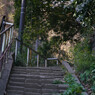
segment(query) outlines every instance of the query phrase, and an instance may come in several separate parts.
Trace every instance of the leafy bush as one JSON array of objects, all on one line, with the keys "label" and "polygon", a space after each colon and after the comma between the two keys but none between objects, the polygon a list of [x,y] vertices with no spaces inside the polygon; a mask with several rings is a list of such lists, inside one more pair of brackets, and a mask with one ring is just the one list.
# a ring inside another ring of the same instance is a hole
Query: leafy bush
[{"label": "leafy bush", "polygon": [[90,69],[91,66],[94,62],[95,64],[95,59],[93,55],[92,56],[91,51],[89,43],[89,39],[86,39],[82,42],[78,43],[75,47],[73,51],[73,56],[74,56],[73,60],[77,71],[83,72],[88,69]]},{"label": "leafy bush", "polygon": [[92,55],[92,52],[89,44],[89,40],[90,39],[86,38],[83,40],[83,42],[78,43],[75,47],[73,53],[74,58],[73,59],[75,67],[77,71],[78,73],[79,71],[81,81],[84,81],[82,82],[89,85],[90,88],[91,86],[92,91],[95,92],[95,82],[94,84],[95,80],[95,56]]},{"label": "leafy bush", "polygon": [[89,70],[84,71],[84,73],[80,74],[81,82],[82,80],[85,84],[89,84],[89,85],[91,88],[92,92],[94,92],[95,94],[95,64],[91,66]]},{"label": "leafy bush", "polygon": [[[66,82],[69,86],[69,87],[63,94],[64,95],[83,95],[82,92],[84,91],[82,85],[77,83],[75,80],[75,78],[70,74],[69,74],[65,76],[65,80]],[[61,95],[62,95],[62,94],[61,94]]]},{"label": "leafy bush", "polygon": [[[95,82],[94,80],[93,85],[91,88],[95,95]],[[95,77],[95,76],[94,75],[94,77]]]},{"label": "leafy bush", "polygon": [[18,54],[16,58],[16,63],[15,61],[14,65],[19,66],[26,66],[26,62],[25,64],[26,61],[23,55],[22,54]]}]

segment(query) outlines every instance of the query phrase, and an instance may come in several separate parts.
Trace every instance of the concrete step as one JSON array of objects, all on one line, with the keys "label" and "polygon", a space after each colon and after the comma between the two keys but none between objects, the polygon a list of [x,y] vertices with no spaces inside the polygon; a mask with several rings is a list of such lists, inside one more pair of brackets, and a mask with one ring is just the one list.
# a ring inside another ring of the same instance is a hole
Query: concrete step
[{"label": "concrete step", "polygon": [[[30,92],[30,93],[49,93],[50,94],[50,93],[63,93],[67,89],[68,85],[59,85],[57,84],[57,85],[55,85],[53,84],[52,86],[51,84],[41,84],[40,86],[39,84],[30,84],[30,85],[29,84],[25,84],[21,86],[19,85],[19,86],[13,85],[13,86],[10,86],[12,84],[8,85],[8,89],[7,89],[9,91],[12,90],[13,93],[15,91],[15,94],[17,92],[17,94],[22,93],[24,91],[24,92]],[[16,91],[15,90],[16,90]],[[10,92],[11,93],[11,92]],[[27,94],[26,95],[27,95]],[[32,95],[32,94],[31,94]],[[41,95],[42,95],[42,94]],[[44,95],[44,94],[43,94]],[[51,94],[52,95],[52,94]]]},{"label": "concrete step", "polygon": [[15,88],[19,88],[19,86],[22,90],[24,88],[22,87],[31,88],[40,88],[53,89],[62,89],[60,88],[64,89],[67,89],[68,86],[64,84],[60,85],[62,84],[49,84],[39,83],[41,84],[37,83],[27,83],[13,82],[9,82],[9,83],[8,87],[11,88],[11,87]]},{"label": "concrete step", "polygon": [[34,70],[38,69],[47,70],[60,70],[58,71],[63,70],[58,66],[46,67],[24,67],[18,66],[14,66],[13,70],[14,69],[29,69],[27,70],[31,69],[35,69]]},{"label": "concrete step", "polygon": [[33,79],[29,78],[25,79],[26,78],[21,78],[17,77],[19,78],[14,77],[10,77],[10,79],[9,84],[11,82],[12,83],[13,82],[20,83],[18,82],[23,83],[23,82],[30,83],[37,83],[41,84],[39,83],[47,84],[45,83],[50,84],[54,84],[52,83],[56,80],[59,80],[64,82],[63,79],[57,79],[59,78],[55,79],[57,78],[53,79]]},{"label": "concrete step", "polygon": [[24,92],[24,95],[43,95],[41,93],[37,93],[29,92]]},{"label": "concrete step", "polygon": [[15,73],[17,72],[10,74],[16,76],[16,75],[21,76],[19,75],[24,76],[31,76],[29,75],[36,76],[45,76],[48,77],[46,76],[52,77],[50,76],[55,77],[63,77],[63,74],[61,73],[55,73],[57,74],[51,73],[26,73],[28,74],[20,73]]},{"label": "concrete step", "polygon": [[62,93],[66,90],[64,90],[52,89],[42,89],[42,93],[44,94],[45,93],[53,93],[51,94],[56,93]]},{"label": "concrete step", "polygon": [[12,90],[7,90],[8,95],[38,95],[36,94],[41,95],[59,95],[56,93],[62,93],[66,90],[61,90],[61,91],[57,89],[33,89],[25,88],[24,91]]},{"label": "concrete step", "polygon": [[12,73],[14,73],[21,74],[19,73],[28,74],[34,74],[32,73],[37,74],[55,74],[59,75],[60,74],[64,74],[64,72],[62,71],[51,71],[39,70],[34,71],[32,70],[22,70],[24,71],[20,70],[12,70],[11,74]]},{"label": "concrete step", "polygon": [[60,95],[62,94],[56,93],[44,93],[41,95]]},{"label": "concrete step", "polygon": [[58,90],[56,89],[37,89],[31,88],[33,89],[29,88],[27,88],[23,91],[25,92],[38,93],[55,93],[56,92],[57,94]]},{"label": "concrete step", "polygon": [[28,70],[24,71],[18,71],[14,70],[16,71],[13,70],[11,73],[20,74],[35,74],[46,75],[50,74],[51,75],[64,75],[64,72],[59,71],[61,72],[57,71],[51,72],[47,71],[49,72],[38,70],[40,71],[26,71]]},{"label": "concrete step", "polygon": [[26,78],[24,77],[28,78],[26,77],[31,78],[46,78],[44,79],[53,78],[63,78],[62,74],[61,76],[57,75],[49,75],[51,74],[46,75],[42,75],[38,74],[40,75],[30,74],[11,74],[11,77],[19,77]]},{"label": "concrete step", "polygon": [[[53,81],[47,81],[41,82],[43,81],[36,81],[38,80],[34,81],[36,80],[30,81],[26,81],[25,79],[25,81],[28,85],[29,83],[32,84],[37,84],[35,83],[40,84],[53,84]],[[18,82],[12,81],[10,79],[9,83],[10,85],[17,86],[21,86],[22,84],[22,86],[26,83],[22,82]]]},{"label": "concrete step", "polygon": [[26,81],[25,79],[26,83],[36,83],[49,84],[53,84],[54,80],[57,80],[55,79],[38,79],[40,80],[36,79],[26,79]]},{"label": "concrete step", "polygon": [[26,95],[59,95],[61,94],[55,93],[35,93],[27,92],[23,94]]},{"label": "concrete step", "polygon": [[11,81],[16,82],[25,82],[25,78],[23,77],[10,77],[10,81],[9,82]]},{"label": "concrete step", "polygon": [[7,92],[8,94],[6,95],[42,95],[40,93],[34,92],[27,92],[23,91],[23,92],[15,90],[8,90]]},{"label": "concrete step", "polygon": [[8,88],[7,93],[7,95],[23,95],[24,91],[18,91],[15,89],[16,90],[11,89],[10,91]]},{"label": "concrete step", "polygon": [[60,67],[49,67],[45,68],[43,67],[36,68],[38,67],[13,67],[10,77],[10,78],[7,88],[7,95],[60,95],[59,93],[63,92],[62,93],[68,88],[68,85],[62,84],[54,84],[52,83],[56,80],[64,80],[64,73]]},{"label": "concrete step", "polygon": [[15,90],[16,91],[12,90],[9,90],[7,95],[59,95],[61,94],[54,92],[56,93],[52,92],[52,93],[47,92],[49,93],[39,93],[35,92],[37,93],[31,92],[24,92],[20,93],[22,92],[18,92]]}]

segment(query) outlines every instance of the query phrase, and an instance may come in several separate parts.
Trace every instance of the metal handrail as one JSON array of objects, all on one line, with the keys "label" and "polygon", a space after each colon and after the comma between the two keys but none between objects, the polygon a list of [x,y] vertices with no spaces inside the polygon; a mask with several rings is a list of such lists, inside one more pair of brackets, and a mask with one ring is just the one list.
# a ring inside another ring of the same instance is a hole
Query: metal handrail
[{"label": "metal handrail", "polygon": [[61,64],[62,64],[60,60],[57,58],[47,58],[47,60],[57,60],[57,66],[59,62]]},{"label": "metal handrail", "polygon": [[0,60],[2,60],[2,59],[10,47],[10,46],[11,45],[13,41],[12,40],[9,46],[8,46],[5,50],[0,57]]},{"label": "metal handrail", "polygon": [[11,28],[15,25],[12,25],[10,26],[6,29],[0,33],[0,35],[4,34],[5,33]]},{"label": "metal handrail", "polygon": [[21,43],[23,45],[30,49],[34,52],[42,57],[42,58],[47,59],[46,57],[42,55],[38,52],[36,51],[32,48],[30,48],[32,47],[26,44],[27,43],[21,42],[18,38],[14,38]]},{"label": "metal handrail", "polygon": [[16,44],[15,55],[15,59],[16,61],[17,51],[17,43],[19,42],[27,48],[27,64],[28,66],[29,58],[29,50],[31,50],[37,54],[37,68],[39,65],[39,56],[41,56],[45,61],[45,67],[47,67],[47,61],[50,60],[56,60],[57,62],[57,66],[59,63],[62,64],[58,58],[48,58],[42,55],[38,52],[36,51],[32,48],[31,47],[31,46],[26,44],[26,43],[21,42],[18,38],[14,38],[16,39]]},{"label": "metal handrail", "polygon": [[[11,23],[9,23],[10,26],[6,29],[1,32],[0,34],[0,38],[2,38],[1,42],[0,43],[1,43],[0,50],[0,78],[1,76],[2,68],[3,64],[7,62],[8,60],[8,58],[10,50],[11,45],[13,41],[12,38],[13,40],[13,26],[15,26]],[[5,21],[5,23],[6,23],[6,22]]]}]

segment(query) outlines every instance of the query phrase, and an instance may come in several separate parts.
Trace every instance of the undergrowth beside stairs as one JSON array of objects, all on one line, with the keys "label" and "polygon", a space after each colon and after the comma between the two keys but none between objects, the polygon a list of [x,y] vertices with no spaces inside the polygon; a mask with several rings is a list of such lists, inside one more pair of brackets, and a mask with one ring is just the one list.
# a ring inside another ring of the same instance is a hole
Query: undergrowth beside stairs
[{"label": "undergrowth beside stairs", "polygon": [[75,79],[71,74],[67,74],[65,77],[65,81],[67,85],[69,85],[68,89],[63,93],[59,94],[62,95],[84,95],[83,92],[84,90],[82,85],[77,83],[75,80]]},{"label": "undergrowth beside stairs", "polygon": [[74,58],[73,57],[74,66],[76,71],[79,76],[80,79],[83,84],[88,89],[88,93],[91,95],[95,95],[95,55],[92,54],[91,45],[90,47],[89,41],[89,37],[87,37],[81,42],[76,44],[75,48],[74,46],[73,54]]}]

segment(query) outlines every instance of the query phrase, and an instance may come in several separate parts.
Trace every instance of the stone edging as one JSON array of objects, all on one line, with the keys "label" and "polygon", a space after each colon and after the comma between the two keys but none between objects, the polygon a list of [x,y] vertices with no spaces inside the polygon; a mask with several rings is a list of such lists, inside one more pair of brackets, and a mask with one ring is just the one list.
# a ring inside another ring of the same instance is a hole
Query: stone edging
[{"label": "stone edging", "polygon": [[13,62],[12,57],[9,57],[8,60],[8,62],[4,64],[4,67],[2,71],[2,75],[0,79],[0,95],[4,95],[6,93],[5,89],[6,91],[6,88],[8,81],[11,70]]},{"label": "stone edging", "polygon": [[[62,65],[64,65],[64,66],[68,71],[71,75],[72,73],[72,75],[75,79],[77,83],[81,84],[81,83],[75,74],[73,70],[70,66],[65,60],[64,62],[63,60]],[[83,92],[84,95],[88,95],[88,93],[87,92]],[[83,89],[85,89],[84,86]]]}]

